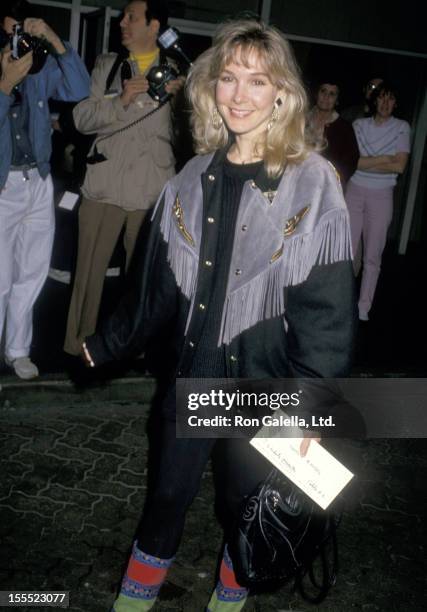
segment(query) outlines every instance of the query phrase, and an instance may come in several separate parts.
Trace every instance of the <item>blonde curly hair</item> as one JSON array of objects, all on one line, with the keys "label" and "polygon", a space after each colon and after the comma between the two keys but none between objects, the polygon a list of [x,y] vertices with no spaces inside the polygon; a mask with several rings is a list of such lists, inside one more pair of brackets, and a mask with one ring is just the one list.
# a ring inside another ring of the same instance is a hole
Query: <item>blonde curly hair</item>
[{"label": "blonde curly hair", "polygon": [[303,161],[312,147],[305,139],[305,119],[307,107],[307,97],[291,47],[278,29],[248,18],[223,24],[216,33],[211,48],[200,55],[191,68],[186,85],[187,94],[192,105],[191,121],[193,136],[197,153],[209,153],[225,146],[229,141],[229,134],[226,126],[214,120],[216,108],[215,92],[217,81],[223,69],[238,56],[239,60],[246,64],[250,54],[254,51],[258,54],[272,83],[280,90],[282,102],[277,119],[256,144],[256,152],[264,161],[267,173],[271,177],[278,177],[288,163],[298,163]]}]

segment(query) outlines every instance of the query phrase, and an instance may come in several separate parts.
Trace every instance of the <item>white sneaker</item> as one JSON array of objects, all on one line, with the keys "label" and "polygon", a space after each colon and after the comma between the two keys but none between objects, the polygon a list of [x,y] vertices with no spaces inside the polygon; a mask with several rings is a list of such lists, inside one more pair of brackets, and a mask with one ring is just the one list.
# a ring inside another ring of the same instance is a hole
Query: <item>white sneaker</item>
[{"label": "white sneaker", "polygon": [[13,360],[6,359],[6,364],[14,369],[16,375],[20,378],[24,380],[29,380],[35,378],[39,376],[39,372],[37,366],[33,363],[29,357],[20,357]]},{"label": "white sneaker", "polygon": [[369,321],[369,318],[368,313],[362,312],[359,311],[359,320],[362,321]]}]

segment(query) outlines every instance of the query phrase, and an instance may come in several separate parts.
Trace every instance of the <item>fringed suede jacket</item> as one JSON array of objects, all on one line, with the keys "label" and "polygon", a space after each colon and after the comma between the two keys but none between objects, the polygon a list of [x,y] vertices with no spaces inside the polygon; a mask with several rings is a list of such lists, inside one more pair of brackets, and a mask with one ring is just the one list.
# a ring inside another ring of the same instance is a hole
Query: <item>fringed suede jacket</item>
[{"label": "fringed suede jacket", "polygon": [[[262,166],[255,179],[244,184],[237,216],[225,298],[222,309],[217,344],[223,349],[227,376],[235,378],[306,377],[342,377],[348,375],[355,327],[355,300],[348,215],[339,180],[332,166],[319,155],[312,153],[300,164],[288,165],[282,176],[275,180],[269,179]],[[136,355],[157,338],[162,337],[161,351],[172,385],[176,377],[187,377],[201,337],[210,296],[210,277],[213,267],[210,239],[216,230],[221,199],[225,149],[212,154],[194,157],[181,172],[167,183],[158,201],[134,286],[113,315],[105,321],[99,333],[87,339],[87,346],[95,365]]]}]

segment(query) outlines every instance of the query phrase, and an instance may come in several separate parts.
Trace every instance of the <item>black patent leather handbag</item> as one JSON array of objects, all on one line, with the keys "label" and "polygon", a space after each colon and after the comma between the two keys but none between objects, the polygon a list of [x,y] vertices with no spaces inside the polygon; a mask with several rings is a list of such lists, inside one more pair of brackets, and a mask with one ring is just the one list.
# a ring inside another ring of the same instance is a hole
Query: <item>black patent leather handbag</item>
[{"label": "black patent leather handbag", "polygon": [[[250,497],[246,499],[242,513],[229,543],[234,569],[239,583],[255,591],[279,586],[294,578],[296,586],[307,600],[317,604],[324,599],[329,589],[335,582],[338,562],[337,556],[336,528],[339,521],[335,513],[323,511],[293,483],[277,470],[273,469],[266,480],[259,485]],[[303,579],[308,576],[312,584],[308,589]]]}]

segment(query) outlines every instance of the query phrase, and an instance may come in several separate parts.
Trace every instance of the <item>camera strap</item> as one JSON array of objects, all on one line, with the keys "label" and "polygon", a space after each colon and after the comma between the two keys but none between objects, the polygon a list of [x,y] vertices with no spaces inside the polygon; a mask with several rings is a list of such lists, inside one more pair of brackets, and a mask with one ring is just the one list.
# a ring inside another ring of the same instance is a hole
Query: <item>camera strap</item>
[{"label": "camera strap", "polygon": [[87,164],[94,164],[108,160],[105,156],[97,150],[97,144],[104,141],[109,139],[118,134],[126,131],[136,125],[147,119],[155,113],[159,111],[163,106],[169,102],[169,99],[159,103],[159,105],[143,116],[129,124],[123,127],[118,129],[111,133],[106,135],[98,140],[94,147],[92,155],[88,156],[86,160]]},{"label": "camera strap", "polygon": [[107,77],[105,87],[105,93],[107,93],[108,92],[113,81],[120,66],[124,60],[128,58],[128,54],[118,53],[112,66]]}]

